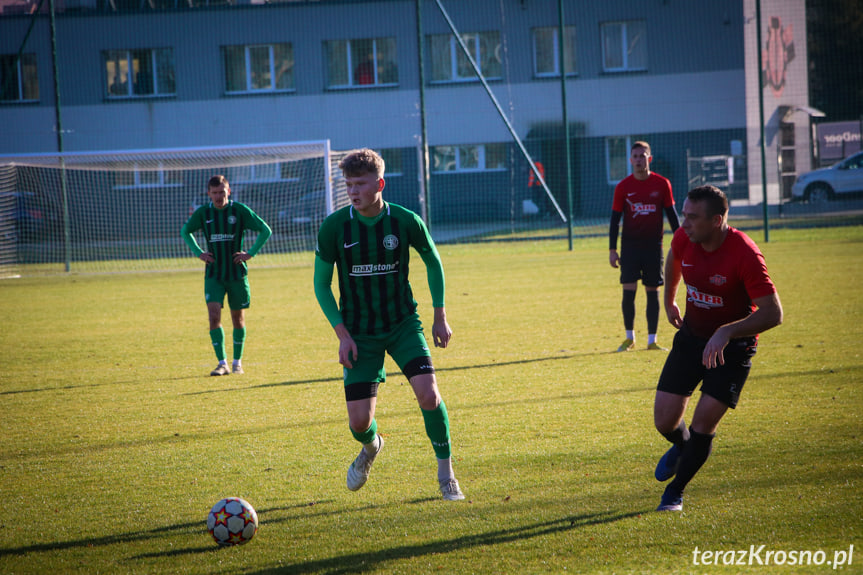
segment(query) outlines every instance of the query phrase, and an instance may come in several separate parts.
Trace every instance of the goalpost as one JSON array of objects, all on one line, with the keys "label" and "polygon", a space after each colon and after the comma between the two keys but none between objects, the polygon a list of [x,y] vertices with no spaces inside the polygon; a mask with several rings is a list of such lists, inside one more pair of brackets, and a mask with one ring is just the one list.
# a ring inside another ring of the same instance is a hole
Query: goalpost
[{"label": "goalpost", "polygon": [[[224,174],[231,184],[232,199],[247,204],[273,228],[273,235],[257,258],[256,265],[279,265],[302,260],[314,246],[318,226],[324,217],[347,202],[338,162],[346,152],[332,152],[329,140],[223,147],[91,152],[0,157],[0,278],[26,273],[149,271],[193,269],[200,266],[180,237],[180,228],[196,208],[208,201],[205,182],[214,174]],[[245,247],[250,247],[256,234],[248,233]]]}]

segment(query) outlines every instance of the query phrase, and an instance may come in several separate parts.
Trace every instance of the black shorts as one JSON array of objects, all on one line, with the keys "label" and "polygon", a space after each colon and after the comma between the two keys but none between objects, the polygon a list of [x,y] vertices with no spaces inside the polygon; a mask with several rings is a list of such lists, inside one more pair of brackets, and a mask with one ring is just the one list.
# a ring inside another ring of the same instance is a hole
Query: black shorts
[{"label": "black shorts", "polygon": [[702,363],[702,357],[707,340],[693,336],[685,326],[674,335],[672,348],[667,358],[657,386],[657,390],[690,397],[701,380],[701,391],[732,408],[736,407],[741,392],[751,368],[751,359],[756,354],[757,338],[753,337],[738,338],[731,340],[724,350],[725,363],[709,370]]},{"label": "black shorts", "polygon": [[663,254],[661,242],[654,244],[647,244],[631,241],[623,241],[621,245],[620,266],[620,284],[634,283],[640,280],[645,287],[658,287],[664,284],[663,261]]}]

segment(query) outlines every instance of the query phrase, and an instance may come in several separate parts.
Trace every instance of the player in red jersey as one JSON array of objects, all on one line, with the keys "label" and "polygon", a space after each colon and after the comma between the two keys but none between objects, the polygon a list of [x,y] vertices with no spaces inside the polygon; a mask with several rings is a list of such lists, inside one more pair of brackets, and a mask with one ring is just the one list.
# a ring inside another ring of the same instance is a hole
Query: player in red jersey
[{"label": "player in red jersey", "polygon": [[[758,246],[745,234],[727,224],[728,202],[724,192],[712,186],[701,186],[690,191],[683,206],[681,228],[675,233],[665,264],[667,283],[664,296],[665,310],[670,323],[678,329],[657,386],[654,407],[655,428],[673,445],[659,461],[655,474],[658,481],[674,478],[665,489],[658,511],[681,511],[684,488],[708,459],[717,426],[728,409],[735,408],[751,367],[751,358],[755,356],[758,334],[779,325],[783,319],[783,311],[778,295]],[[689,399],[700,381],[701,394],[688,429],[683,416]],[[675,297],[682,277],[687,293],[685,314],[682,318]]]},{"label": "player in red jersey", "polygon": [[[620,282],[623,287],[622,309],[626,338],[616,351],[627,351],[633,348],[635,340],[634,324],[637,281],[641,280],[644,286],[647,300],[646,315],[648,330],[648,349],[663,350],[656,341],[660,307],[658,289],[663,283],[663,211],[674,233],[679,226],[670,182],[660,175],[650,171],[651,151],[648,142],[638,141],[631,146],[630,161],[633,172],[615,186],[609,233],[609,262],[612,267],[621,269]],[[617,239],[621,218],[623,222],[621,242],[621,255],[617,251]]]}]

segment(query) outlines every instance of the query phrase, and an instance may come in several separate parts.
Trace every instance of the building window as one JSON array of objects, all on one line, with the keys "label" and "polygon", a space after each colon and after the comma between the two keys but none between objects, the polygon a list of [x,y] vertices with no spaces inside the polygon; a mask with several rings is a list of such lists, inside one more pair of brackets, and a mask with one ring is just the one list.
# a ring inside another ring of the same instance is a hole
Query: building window
[{"label": "building window", "polygon": [[432,151],[432,172],[472,172],[502,170],[506,169],[506,144],[496,144],[446,146],[435,146]]},{"label": "building window", "polygon": [[398,74],[395,38],[374,38],[370,39],[338,40],[325,42],[328,71],[328,88],[342,88],[364,86],[394,85],[398,83]]},{"label": "building window", "polygon": [[[534,72],[537,77],[552,77],[560,75],[559,27],[544,27],[534,29],[533,39],[534,57]],[[564,51],[565,73],[570,76],[577,73],[576,44],[576,27],[567,25],[564,29]]]},{"label": "building window", "polygon": [[39,101],[39,91],[37,69],[37,60],[35,54],[22,54],[19,60],[16,55],[0,55],[0,101],[7,102]]},{"label": "building window", "polygon": [[644,21],[628,21],[601,24],[603,62],[603,71],[608,72],[638,71],[647,69],[647,50],[646,27]]},{"label": "building window", "polygon": [[639,141],[644,141],[646,138],[642,136],[619,136],[605,138],[607,175],[609,184],[616,185],[618,182],[631,173],[631,164],[630,162],[631,148],[634,142]]},{"label": "building window", "polygon": [[301,180],[297,173],[297,162],[274,162],[270,163],[252,164],[228,168],[227,173],[230,181],[237,183],[259,183],[293,181],[295,182]]},{"label": "building window", "polygon": [[113,172],[114,176],[114,189],[126,189],[162,187],[181,187],[183,183],[182,172],[178,170],[165,169],[160,161],[157,167],[153,168],[144,168],[140,165],[136,163],[130,166],[118,166],[118,168],[130,168],[128,169],[118,169]]},{"label": "building window", "polygon": [[[431,35],[430,40],[430,50],[432,62],[432,82],[471,81],[477,80],[476,75],[468,59],[464,54],[454,35]],[[500,32],[481,32],[461,34],[462,39],[481,72],[486,79],[499,79],[502,73]]]},{"label": "building window", "polygon": [[223,46],[223,54],[225,69],[226,92],[233,93],[286,91],[294,90],[294,57],[292,44],[282,44],[243,46]]},{"label": "building window", "polygon": [[103,53],[106,76],[106,93],[109,98],[120,98],[175,94],[176,88],[174,58],[172,48],[160,49],[128,50],[111,50]]},{"label": "building window", "polygon": [[403,175],[404,171],[403,162],[403,149],[399,148],[389,148],[385,149],[381,149],[380,154],[384,160],[385,164],[385,175],[386,177]]}]

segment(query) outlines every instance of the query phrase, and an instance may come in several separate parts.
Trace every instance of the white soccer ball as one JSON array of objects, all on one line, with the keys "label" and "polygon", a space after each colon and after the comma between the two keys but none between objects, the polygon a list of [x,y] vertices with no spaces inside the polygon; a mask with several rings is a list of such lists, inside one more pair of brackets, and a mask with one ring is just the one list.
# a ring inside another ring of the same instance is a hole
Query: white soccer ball
[{"label": "white soccer ball", "polygon": [[258,525],[258,519],[256,511],[248,502],[240,498],[233,497],[223,499],[216,503],[209,512],[207,519],[207,530],[219,545],[226,546],[242,545],[251,540],[257,531]]}]

